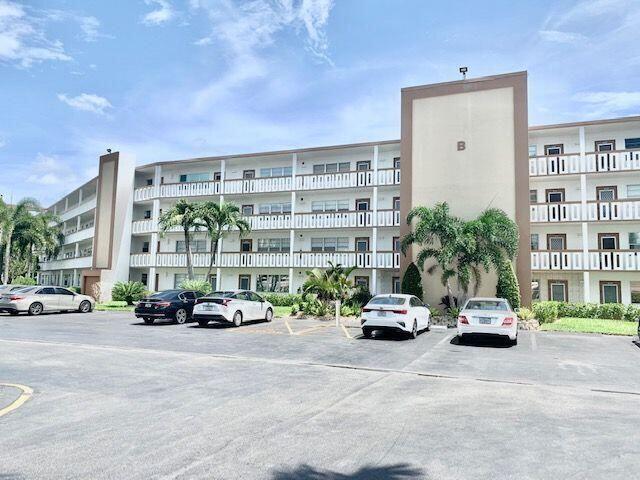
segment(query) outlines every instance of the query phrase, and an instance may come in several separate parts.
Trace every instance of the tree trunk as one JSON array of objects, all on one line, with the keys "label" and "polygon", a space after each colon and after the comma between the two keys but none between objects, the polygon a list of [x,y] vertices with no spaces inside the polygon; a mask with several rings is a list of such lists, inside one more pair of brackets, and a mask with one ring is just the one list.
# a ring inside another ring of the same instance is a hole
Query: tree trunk
[{"label": "tree trunk", "polygon": [[187,275],[189,280],[193,280],[195,279],[192,262],[192,255],[190,243],[190,233],[188,228],[184,230],[185,244],[186,257],[187,271]]},{"label": "tree trunk", "polygon": [[447,291],[447,295],[449,299],[449,304],[450,308],[451,308],[458,306],[454,304],[454,298],[452,294],[452,291],[451,286],[449,280],[447,280],[446,285]]},{"label": "tree trunk", "polygon": [[32,272],[33,264],[33,243],[30,243],[29,250],[29,254],[28,269],[27,274],[30,279],[32,276],[33,270]]},{"label": "tree trunk", "polygon": [[218,246],[221,236],[221,232],[219,229],[214,236],[211,236],[210,259],[209,268],[207,274],[206,279],[208,282],[215,263],[217,254]]},{"label": "tree trunk", "polygon": [[4,274],[4,278],[3,280],[5,285],[8,284],[9,276],[10,261],[11,249],[11,238],[12,232],[8,231],[7,239],[5,247],[5,251]]}]

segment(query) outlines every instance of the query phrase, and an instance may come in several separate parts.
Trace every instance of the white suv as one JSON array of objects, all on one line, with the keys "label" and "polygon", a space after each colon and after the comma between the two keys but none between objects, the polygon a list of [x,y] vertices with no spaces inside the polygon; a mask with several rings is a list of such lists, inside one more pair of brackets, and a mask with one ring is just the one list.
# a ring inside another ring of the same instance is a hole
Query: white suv
[{"label": "white suv", "polygon": [[210,321],[219,322],[229,322],[238,328],[244,321],[251,320],[264,320],[268,322],[272,321],[273,317],[273,305],[265,300],[255,292],[243,290],[231,290],[229,291],[217,291],[200,298],[197,300],[193,310],[193,319],[197,321],[200,326],[206,326]]},{"label": "white suv", "polygon": [[427,305],[415,296],[403,294],[387,294],[374,296],[362,310],[361,325],[364,337],[369,338],[373,330],[384,330],[408,333],[415,339],[420,330],[430,330],[430,311]]}]

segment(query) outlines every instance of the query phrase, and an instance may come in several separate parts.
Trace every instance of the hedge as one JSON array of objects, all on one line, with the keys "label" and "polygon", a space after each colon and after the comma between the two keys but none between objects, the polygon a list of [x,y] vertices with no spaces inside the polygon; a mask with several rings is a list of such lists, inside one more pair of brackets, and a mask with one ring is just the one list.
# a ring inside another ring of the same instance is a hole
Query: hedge
[{"label": "hedge", "polygon": [[600,304],[586,303],[577,303],[546,301],[533,303],[532,309],[536,319],[541,323],[551,322],[559,318],[569,317],[576,318],[596,318],[616,320],[637,321],[640,319],[640,307],[632,305],[627,305],[615,303]]},{"label": "hedge", "polygon": [[300,294],[278,293],[259,293],[260,295],[275,306],[293,306],[294,304],[298,304],[302,301],[302,297]]},{"label": "hedge", "polygon": [[504,260],[501,264],[498,270],[498,277],[496,291],[496,296],[499,298],[506,298],[514,310],[520,308],[521,300],[518,283],[512,263],[508,260]]},{"label": "hedge", "polygon": [[411,262],[408,266],[401,283],[401,290],[403,294],[413,295],[417,297],[422,300],[423,298],[423,289],[421,281],[421,275],[419,270],[415,263]]}]

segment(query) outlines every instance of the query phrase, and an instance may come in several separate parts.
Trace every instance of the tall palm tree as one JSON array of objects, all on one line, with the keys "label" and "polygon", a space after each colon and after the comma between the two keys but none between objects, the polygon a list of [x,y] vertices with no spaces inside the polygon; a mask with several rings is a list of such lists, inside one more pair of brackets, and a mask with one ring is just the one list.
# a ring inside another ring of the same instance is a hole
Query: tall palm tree
[{"label": "tall palm tree", "polygon": [[307,279],[303,285],[302,289],[304,294],[316,294],[318,299],[324,303],[328,303],[334,300],[344,301],[353,289],[353,283],[348,277],[356,267],[343,267],[342,265],[329,262],[330,268],[326,270],[315,268],[307,272]]},{"label": "tall palm tree", "polygon": [[9,205],[4,207],[8,210],[4,213],[3,232],[5,245],[4,256],[4,275],[3,280],[6,285],[9,280],[9,276],[11,260],[11,253],[15,228],[21,222],[25,221],[25,217],[32,215],[34,210],[40,209],[40,205],[35,199],[29,198],[24,198],[15,205]]},{"label": "tall palm tree", "polygon": [[248,222],[241,217],[241,209],[235,204],[227,202],[216,203],[211,201],[201,203],[198,212],[200,218],[206,229],[211,240],[210,247],[210,262],[206,278],[209,278],[215,264],[218,247],[219,243],[225,234],[233,229],[237,229],[241,238],[250,232],[250,226]]},{"label": "tall palm tree", "polygon": [[54,255],[58,253],[63,240],[63,235],[59,225],[60,221],[59,217],[49,212],[43,212],[36,215],[28,215],[23,217],[16,225],[14,231],[14,243],[25,259],[27,263],[27,275],[32,278],[37,264],[37,254]]},{"label": "tall palm tree", "polygon": [[162,214],[159,219],[159,225],[161,234],[165,233],[169,230],[175,227],[180,227],[184,235],[187,269],[187,275],[189,280],[195,280],[192,258],[191,241],[191,229],[196,231],[204,226],[200,218],[200,204],[182,199],[180,199],[172,208]]}]

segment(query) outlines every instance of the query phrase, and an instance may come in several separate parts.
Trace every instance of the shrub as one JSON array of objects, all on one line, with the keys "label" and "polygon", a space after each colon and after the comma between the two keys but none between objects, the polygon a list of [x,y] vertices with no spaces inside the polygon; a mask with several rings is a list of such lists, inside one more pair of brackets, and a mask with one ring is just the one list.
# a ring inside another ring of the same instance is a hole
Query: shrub
[{"label": "shrub", "polygon": [[632,305],[628,305],[624,315],[624,320],[631,321],[640,321],[640,307]]},{"label": "shrub", "polygon": [[598,304],[586,303],[575,303],[561,302],[558,307],[558,317],[588,318],[598,318]]},{"label": "shrub", "polygon": [[559,306],[560,302],[550,301],[540,302],[534,303],[532,307],[533,313],[535,317],[541,324],[554,321],[558,318],[558,314]]},{"label": "shrub", "polygon": [[81,292],[81,291],[80,287],[75,286],[71,286],[70,288],[69,286],[69,290],[73,291],[75,293],[80,294]]},{"label": "shrub", "polygon": [[411,262],[407,268],[402,280],[401,287],[401,292],[404,294],[414,295],[415,296],[422,300],[423,298],[423,289],[421,279],[421,275],[419,270],[415,263]]},{"label": "shrub", "polygon": [[123,301],[127,303],[127,305],[133,305],[133,303],[138,301],[143,298],[146,293],[145,286],[140,282],[135,282],[129,281],[127,282],[116,282],[112,289],[111,295],[113,300],[118,301]]},{"label": "shrub", "polygon": [[520,307],[517,311],[518,318],[525,321],[532,320],[536,317],[532,310],[529,309],[525,307]]},{"label": "shrub", "polygon": [[363,307],[371,300],[372,296],[367,286],[359,286],[351,296],[344,304],[350,307]]},{"label": "shrub", "polygon": [[292,306],[295,304],[299,304],[303,297],[299,294],[277,293],[260,293],[267,301],[271,303],[275,306]]},{"label": "shrub", "polygon": [[362,310],[360,306],[354,305],[353,306],[347,305],[342,305],[340,310],[340,314],[343,316],[358,316],[360,315]]},{"label": "shrub", "polygon": [[212,292],[212,287],[210,283],[204,280],[185,280],[178,286],[182,289],[189,290],[193,290],[201,293],[205,295]]},{"label": "shrub", "polygon": [[14,278],[13,278],[11,283],[15,285],[19,285],[30,286],[35,285],[37,284],[36,280],[30,277],[24,276],[21,275]]},{"label": "shrub", "polygon": [[620,320],[624,318],[626,307],[622,304],[614,303],[600,304],[597,311],[597,317],[600,318],[607,319]]},{"label": "shrub", "polygon": [[506,259],[500,266],[498,270],[498,278],[496,290],[496,297],[507,299],[513,309],[518,309],[520,306],[521,300],[518,283],[512,263]]}]

